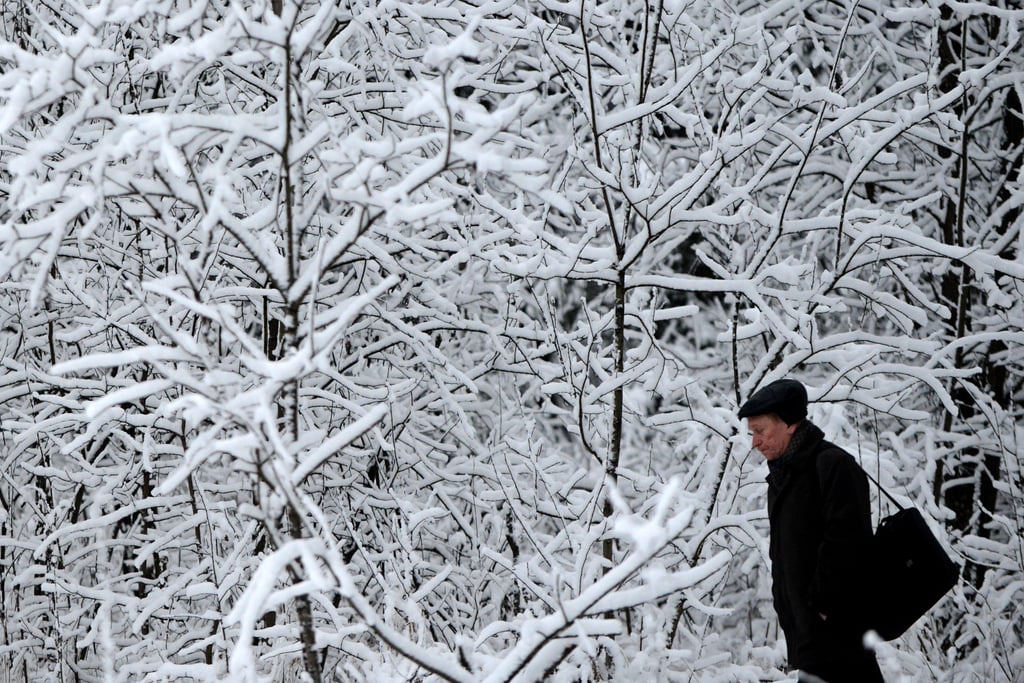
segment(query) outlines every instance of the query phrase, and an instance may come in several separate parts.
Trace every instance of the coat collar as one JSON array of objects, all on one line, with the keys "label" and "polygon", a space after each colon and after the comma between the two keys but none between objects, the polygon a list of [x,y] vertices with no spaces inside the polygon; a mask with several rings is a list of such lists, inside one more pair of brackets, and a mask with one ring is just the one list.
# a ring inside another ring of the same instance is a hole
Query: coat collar
[{"label": "coat collar", "polygon": [[822,430],[808,420],[804,420],[795,431],[785,452],[779,459],[768,463],[770,470],[777,470],[781,471],[802,469],[806,467],[812,455],[817,451],[817,447],[824,437]]},{"label": "coat collar", "polygon": [[769,462],[769,472],[766,478],[769,486],[768,505],[770,515],[780,496],[784,494],[788,484],[795,474],[813,465],[820,444],[824,437],[823,432],[808,420],[804,420],[796,430],[786,451],[779,459]]}]

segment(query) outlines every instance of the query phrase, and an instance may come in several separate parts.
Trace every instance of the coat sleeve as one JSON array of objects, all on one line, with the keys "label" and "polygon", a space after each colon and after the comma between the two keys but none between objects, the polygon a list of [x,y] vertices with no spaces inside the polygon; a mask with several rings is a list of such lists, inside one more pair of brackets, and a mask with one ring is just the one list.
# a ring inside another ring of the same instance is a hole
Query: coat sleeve
[{"label": "coat sleeve", "polygon": [[817,561],[810,592],[811,607],[815,611],[830,617],[842,619],[855,618],[866,596],[872,533],[869,492],[866,475],[850,454],[833,446],[819,453],[817,466],[822,498],[822,539],[817,551]]}]

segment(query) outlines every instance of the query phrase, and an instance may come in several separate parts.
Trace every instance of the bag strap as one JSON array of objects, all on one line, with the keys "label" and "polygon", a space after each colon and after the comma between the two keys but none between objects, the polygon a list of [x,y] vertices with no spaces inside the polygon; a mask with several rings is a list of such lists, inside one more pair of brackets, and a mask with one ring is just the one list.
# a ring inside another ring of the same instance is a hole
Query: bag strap
[{"label": "bag strap", "polygon": [[[875,478],[862,467],[860,468],[867,477],[879,490],[883,494],[900,510],[904,510],[905,506],[901,505]],[[820,463],[821,461],[820,454],[824,449],[819,445],[814,457],[816,461],[815,466],[817,471],[819,484],[819,490],[823,490],[822,484],[823,480]],[[839,448],[833,444],[829,444],[834,447]]]},{"label": "bag strap", "polygon": [[884,494],[899,510],[905,509],[904,506],[899,503],[872,475],[862,468],[861,467],[868,479],[876,485],[880,492]]}]

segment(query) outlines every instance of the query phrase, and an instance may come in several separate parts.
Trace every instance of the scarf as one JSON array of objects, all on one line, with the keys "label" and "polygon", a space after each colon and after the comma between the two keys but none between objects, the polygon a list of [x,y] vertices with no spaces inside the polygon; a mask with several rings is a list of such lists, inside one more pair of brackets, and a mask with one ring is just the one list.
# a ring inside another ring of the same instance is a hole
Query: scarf
[{"label": "scarf", "polygon": [[821,435],[820,429],[809,420],[805,419],[796,429],[783,455],[772,461],[768,461],[769,471],[768,480],[770,485],[777,485],[781,483],[783,473],[791,466],[796,455],[801,452],[808,442]]}]

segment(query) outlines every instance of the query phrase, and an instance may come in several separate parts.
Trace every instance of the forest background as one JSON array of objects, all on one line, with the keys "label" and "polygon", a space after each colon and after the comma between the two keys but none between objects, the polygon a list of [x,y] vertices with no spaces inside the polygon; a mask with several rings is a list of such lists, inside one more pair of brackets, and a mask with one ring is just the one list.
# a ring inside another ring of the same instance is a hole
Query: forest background
[{"label": "forest background", "polygon": [[[784,650],[770,601],[763,466],[734,410],[764,382],[791,375],[809,386],[812,417],[903,503],[919,506],[963,570],[957,587],[897,642],[876,644],[890,680],[1018,682],[1024,669],[1024,427],[1024,265],[1021,230],[1024,72],[1019,1],[528,0],[481,2],[246,0],[3,0],[0,27],[0,681],[752,681],[784,679]],[[873,491],[875,520],[892,507]]]}]

